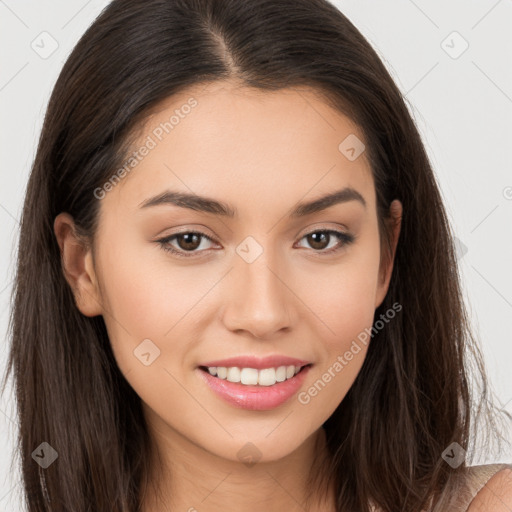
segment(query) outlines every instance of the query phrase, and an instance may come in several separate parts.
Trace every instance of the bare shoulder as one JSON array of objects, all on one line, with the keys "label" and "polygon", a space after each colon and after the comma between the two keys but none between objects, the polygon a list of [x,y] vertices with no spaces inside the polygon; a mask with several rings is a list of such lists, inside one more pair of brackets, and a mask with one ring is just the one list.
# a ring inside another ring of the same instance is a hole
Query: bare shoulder
[{"label": "bare shoulder", "polygon": [[490,479],[483,483],[482,487],[473,500],[466,512],[510,512],[512,509],[512,465],[496,472]]}]

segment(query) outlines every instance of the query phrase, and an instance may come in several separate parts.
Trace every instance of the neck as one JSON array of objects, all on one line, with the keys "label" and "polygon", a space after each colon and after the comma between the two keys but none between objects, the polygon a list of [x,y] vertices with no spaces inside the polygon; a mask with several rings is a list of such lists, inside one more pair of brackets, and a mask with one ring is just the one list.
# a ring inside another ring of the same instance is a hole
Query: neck
[{"label": "neck", "polygon": [[194,512],[223,512],[227,509],[249,512],[280,512],[284,510],[291,512],[323,512],[335,510],[334,489],[322,497],[314,488],[308,496],[307,484],[312,468],[321,467],[328,457],[324,429],[320,428],[292,453],[278,460],[252,464],[220,457],[201,448],[174,430],[151,421],[150,433],[161,463],[153,466],[147,491],[142,501],[142,512],[161,512],[171,510]]}]

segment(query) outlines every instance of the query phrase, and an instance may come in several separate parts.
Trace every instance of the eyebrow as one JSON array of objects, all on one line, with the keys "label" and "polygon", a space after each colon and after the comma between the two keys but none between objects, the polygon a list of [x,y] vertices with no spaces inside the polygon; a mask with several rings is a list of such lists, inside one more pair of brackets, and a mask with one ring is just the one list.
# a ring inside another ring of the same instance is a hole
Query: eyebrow
[{"label": "eyebrow", "polygon": [[[140,208],[146,208],[161,205],[171,204],[180,207],[230,218],[237,217],[237,210],[229,204],[207,197],[181,192],[167,190],[167,191],[146,200],[139,204]],[[290,214],[291,218],[298,218],[322,211],[337,204],[345,203],[351,201],[359,201],[366,209],[366,202],[362,195],[356,190],[350,187],[346,187],[311,201],[298,203],[292,210]]]}]

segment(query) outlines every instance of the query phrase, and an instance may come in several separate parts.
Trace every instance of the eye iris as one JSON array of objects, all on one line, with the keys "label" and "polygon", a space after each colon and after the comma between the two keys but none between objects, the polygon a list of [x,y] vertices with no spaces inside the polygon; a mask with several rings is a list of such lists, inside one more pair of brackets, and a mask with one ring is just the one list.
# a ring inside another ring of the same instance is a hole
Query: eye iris
[{"label": "eye iris", "polygon": [[[308,244],[309,242],[311,246],[316,249],[324,249],[328,244],[329,234],[326,232],[316,232],[308,235],[307,234],[308,240]],[[323,238],[323,241],[319,241],[318,238]],[[320,246],[317,245],[320,244]]]},{"label": "eye iris", "polygon": [[[188,250],[193,250],[198,248],[200,244],[200,235],[193,233],[186,233],[177,235],[176,239],[181,249]],[[185,238],[185,245],[180,242]],[[192,243],[192,246],[188,245]],[[191,240],[194,239],[194,241]]]}]

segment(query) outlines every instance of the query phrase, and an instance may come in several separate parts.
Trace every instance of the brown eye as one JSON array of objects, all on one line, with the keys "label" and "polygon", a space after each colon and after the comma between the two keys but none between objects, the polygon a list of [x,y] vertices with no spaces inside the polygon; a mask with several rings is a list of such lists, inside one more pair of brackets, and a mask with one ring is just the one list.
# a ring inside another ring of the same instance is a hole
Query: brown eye
[{"label": "brown eye", "polygon": [[192,251],[198,248],[201,241],[201,237],[196,233],[186,233],[182,234],[176,235],[176,240],[179,247],[180,248],[186,251]]},{"label": "brown eye", "polygon": [[[341,232],[334,230],[318,230],[308,234],[303,237],[311,248],[318,252],[325,254],[333,253],[341,249],[355,240],[355,236],[350,234]],[[331,240],[337,241],[338,240],[337,244],[331,244]]]},{"label": "brown eye", "polygon": [[213,239],[201,232],[187,232],[177,233],[163,239],[157,240],[162,249],[178,256],[189,257],[196,255],[196,253],[203,253],[208,247],[197,250],[201,247],[203,240],[213,242]]},{"label": "brown eye", "polygon": [[324,231],[317,232],[311,233],[306,236],[311,247],[315,249],[322,250],[326,248],[330,239],[330,235]]}]

